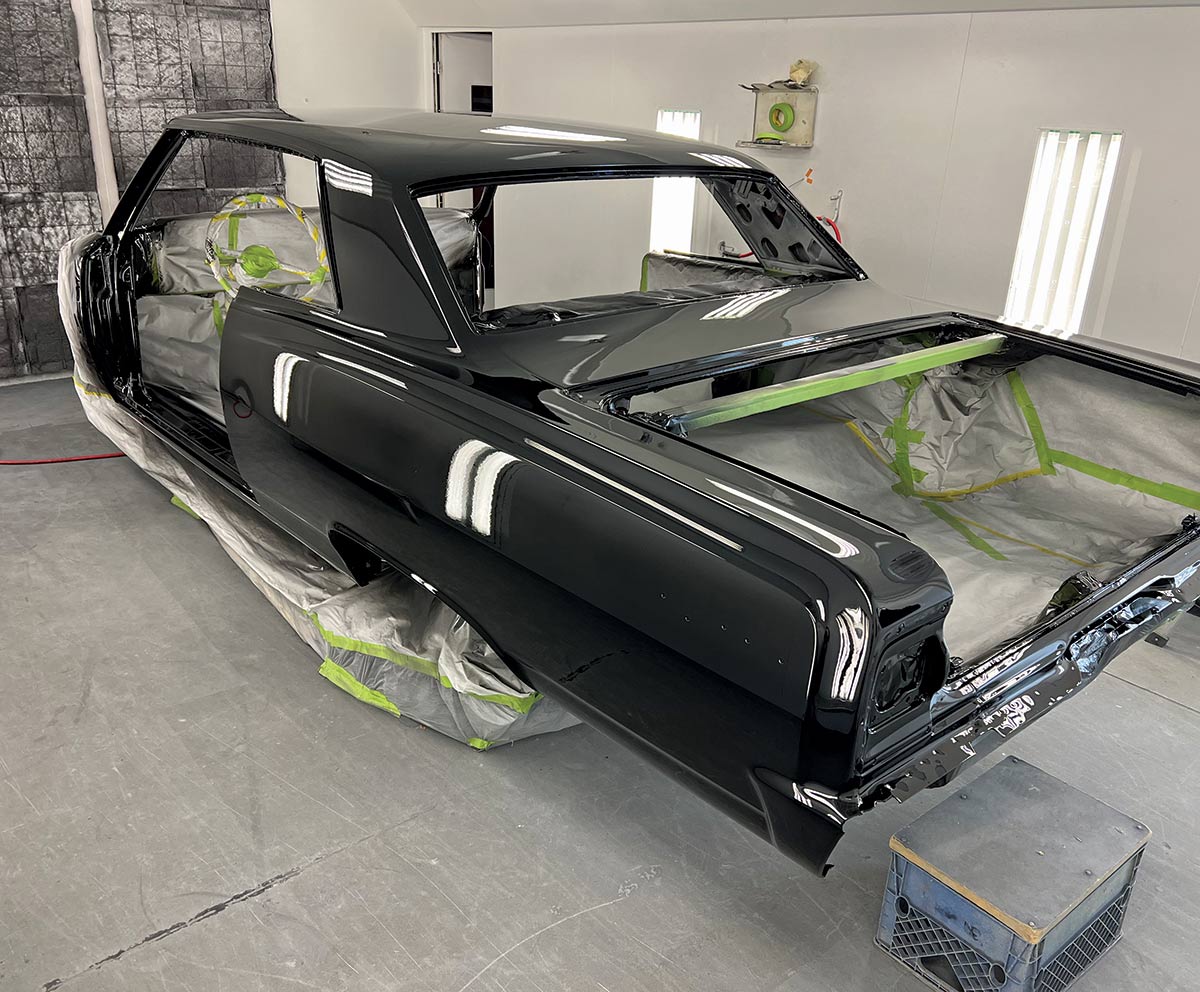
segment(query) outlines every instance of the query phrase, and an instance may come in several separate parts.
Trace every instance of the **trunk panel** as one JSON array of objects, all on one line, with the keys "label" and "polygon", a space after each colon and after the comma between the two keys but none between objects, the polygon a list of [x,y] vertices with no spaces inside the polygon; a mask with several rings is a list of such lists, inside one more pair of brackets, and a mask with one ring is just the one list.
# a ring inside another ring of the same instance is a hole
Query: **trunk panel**
[{"label": "trunk panel", "polygon": [[[1048,608],[1069,605],[1074,595],[1113,580],[1178,533],[1185,517],[1200,508],[1200,466],[1190,457],[1200,401],[1013,342],[999,354],[936,368],[688,432],[690,440],[850,507],[904,533],[942,565],[956,592],[944,629],[950,653],[969,662],[1032,627]],[[659,421],[678,409],[702,408],[707,398],[813,376],[939,345],[937,335],[918,340],[908,336],[825,352],[724,381],[719,377],[632,399],[631,408]]]}]

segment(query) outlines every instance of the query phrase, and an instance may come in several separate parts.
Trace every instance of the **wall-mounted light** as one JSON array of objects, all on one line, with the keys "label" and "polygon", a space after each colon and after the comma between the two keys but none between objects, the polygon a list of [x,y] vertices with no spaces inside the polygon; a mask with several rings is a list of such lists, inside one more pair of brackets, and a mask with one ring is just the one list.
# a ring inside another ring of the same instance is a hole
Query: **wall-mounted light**
[{"label": "wall-mounted light", "polygon": [[[687,177],[660,177],[653,180],[651,219],[649,246],[651,251],[673,250],[686,252],[691,250],[696,181]],[[658,110],[656,129],[659,133],[697,140],[700,133],[701,114],[697,111]]]},{"label": "wall-mounted light", "polygon": [[1118,159],[1122,134],[1043,129],[1039,137],[1003,317],[1009,323],[1068,337],[1079,332]]}]

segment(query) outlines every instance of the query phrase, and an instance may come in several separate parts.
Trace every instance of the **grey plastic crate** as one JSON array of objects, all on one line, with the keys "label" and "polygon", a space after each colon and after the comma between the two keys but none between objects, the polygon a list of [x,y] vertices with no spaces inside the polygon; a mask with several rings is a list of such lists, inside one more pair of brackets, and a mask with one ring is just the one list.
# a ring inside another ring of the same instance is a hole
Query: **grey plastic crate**
[{"label": "grey plastic crate", "polygon": [[967,788],[954,790],[949,798],[892,838],[892,865],[876,940],[881,948],[932,986],[945,992],[1064,992],[1119,939],[1137,870],[1150,831],[1145,826],[1016,758],[1007,758]]}]

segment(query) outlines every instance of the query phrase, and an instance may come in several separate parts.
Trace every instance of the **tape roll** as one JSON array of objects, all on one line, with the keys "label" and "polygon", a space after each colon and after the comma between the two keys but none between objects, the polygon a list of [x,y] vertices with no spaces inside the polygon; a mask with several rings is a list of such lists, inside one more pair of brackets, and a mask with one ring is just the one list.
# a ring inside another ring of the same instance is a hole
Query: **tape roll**
[{"label": "tape roll", "polygon": [[791,129],[795,122],[795,109],[790,103],[779,102],[771,106],[768,112],[768,120],[773,130],[779,133],[784,133]]}]

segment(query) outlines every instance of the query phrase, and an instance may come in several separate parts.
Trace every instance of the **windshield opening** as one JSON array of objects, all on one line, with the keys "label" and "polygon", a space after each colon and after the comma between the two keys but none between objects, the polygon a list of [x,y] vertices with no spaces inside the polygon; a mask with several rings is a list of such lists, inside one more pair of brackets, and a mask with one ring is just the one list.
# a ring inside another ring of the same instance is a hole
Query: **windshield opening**
[{"label": "windshield opening", "polygon": [[[711,175],[567,179],[458,189],[419,198],[418,203],[465,309],[482,331],[511,330],[618,311],[856,277],[859,273],[821,227],[778,182],[756,175]],[[664,224],[654,206],[666,183],[671,203],[683,205],[682,223]]]}]

